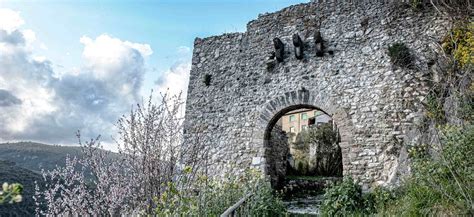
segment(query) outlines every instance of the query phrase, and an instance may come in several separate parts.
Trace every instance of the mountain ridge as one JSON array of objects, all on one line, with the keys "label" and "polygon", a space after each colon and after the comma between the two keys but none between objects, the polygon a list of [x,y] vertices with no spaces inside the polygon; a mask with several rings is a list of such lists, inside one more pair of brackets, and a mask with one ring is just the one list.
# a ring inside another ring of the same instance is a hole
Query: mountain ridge
[{"label": "mountain ridge", "polygon": [[17,142],[13,143],[0,143],[0,160],[8,161],[16,163],[17,166],[37,172],[41,172],[42,169],[47,170],[51,170],[59,166],[64,166],[65,162],[66,156],[75,156],[80,157],[82,156],[81,147],[77,146],[69,146],[49,145],[40,143],[32,142]]}]

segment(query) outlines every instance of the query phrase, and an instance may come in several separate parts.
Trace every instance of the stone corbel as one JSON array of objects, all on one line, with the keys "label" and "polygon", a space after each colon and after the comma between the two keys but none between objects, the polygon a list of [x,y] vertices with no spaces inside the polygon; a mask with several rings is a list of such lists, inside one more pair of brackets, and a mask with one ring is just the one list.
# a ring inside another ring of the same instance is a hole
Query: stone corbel
[{"label": "stone corbel", "polygon": [[324,55],[324,47],[323,40],[321,34],[321,33],[318,29],[315,33],[314,38],[315,42],[316,56],[321,57]]},{"label": "stone corbel", "polygon": [[299,35],[298,34],[294,34],[292,38],[293,39],[293,43],[294,47],[295,57],[300,60],[303,59],[304,55],[304,44]]},{"label": "stone corbel", "polygon": [[275,50],[275,56],[278,62],[283,62],[284,60],[284,43],[278,38],[274,38],[273,41],[274,46]]}]

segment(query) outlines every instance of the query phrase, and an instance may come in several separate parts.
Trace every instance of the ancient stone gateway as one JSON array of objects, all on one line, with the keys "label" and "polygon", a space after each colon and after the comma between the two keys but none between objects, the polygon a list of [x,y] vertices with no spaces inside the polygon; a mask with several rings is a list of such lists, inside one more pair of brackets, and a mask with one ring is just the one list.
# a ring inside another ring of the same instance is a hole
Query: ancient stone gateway
[{"label": "ancient stone gateway", "polygon": [[[424,112],[420,103],[427,94],[431,78],[430,62],[434,57],[434,42],[439,41],[445,32],[445,21],[431,13],[416,13],[409,9],[374,3],[361,5],[342,3],[320,3],[313,2],[289,7],[277,12],[262,15],[248,24],[246,32],[228,34],[195,40],[191,73],[186,105],[185,140],[196,140],[203,136],[213,139],[207,144],[211,149],[209,156],[209,171],[217,176],[229,172],[238,173],[249,167],[259,168],[268,174],[268,148],[271,129],[277,120],[285,113],[296,108],[318,108],[330,115],[340,130],[344,176],[352,176],[367,188],[376,185],[392,184],[397,181],[398,174],[404,172],[406,157],[405,145],[413,141],[408,131],[421,121]],[[387,47],[400,41],[408,46],[414,58],[414,67],[406,68],[393,66],[387,53]],[[302,59],[295,58],[292,38],[297,33],[304,43],[304,55]],[[284,61],[280,62],[274,59],[274,38],[279,38],[284,44]],[[323,41],[314,41],[317,30],[321,33]],[[316,51],[323,45],[324,55],[320,58]]]}]

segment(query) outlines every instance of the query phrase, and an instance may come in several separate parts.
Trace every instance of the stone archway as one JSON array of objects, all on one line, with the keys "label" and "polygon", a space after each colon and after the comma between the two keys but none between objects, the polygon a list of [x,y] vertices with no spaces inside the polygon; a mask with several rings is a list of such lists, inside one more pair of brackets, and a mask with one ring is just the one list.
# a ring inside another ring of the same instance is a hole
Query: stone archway
[{"label": "stone archway", "polygon": [[350,147],[353,143],[353,138],[350,121],[345,111],[337,106],[332,104],[331,100],[323,95],[314,91],[307,90],[303,88],[302,90],[292,91],[268,101],[260,107],[256,133],[257,131],[257,138],[254,142],[260,146],[259,156],[261,164],[259,165],[264,174],[268,174],[269,172],[267,154],[270,143],[271,133],[274,126],[279,119],[286,113],[293,110],[303,108],[320,110],[327,115],[331,116],[339,131],[341,139],[339,145],[341,147],[343,168],[343,176],[353,176],[350,163],[352,157],[349,152]]}]

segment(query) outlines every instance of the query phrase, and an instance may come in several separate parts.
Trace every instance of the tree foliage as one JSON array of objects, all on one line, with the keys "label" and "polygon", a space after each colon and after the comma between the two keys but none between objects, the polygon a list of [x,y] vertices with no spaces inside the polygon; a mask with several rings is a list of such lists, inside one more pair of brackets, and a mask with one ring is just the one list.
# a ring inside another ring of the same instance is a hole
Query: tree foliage
[{"label": "tree foliage", "polygon": [[316,127],[312,127],[298,134],[294,146],[297,150],[299,155],[295,156],[296,160],[297,160],[296,169],[304,174],[328,176],[342,176],[342,155],[341,150],[338,144],[339,142],[339,134],[337,130],[336,131],[331,123],[327,123]]}]

